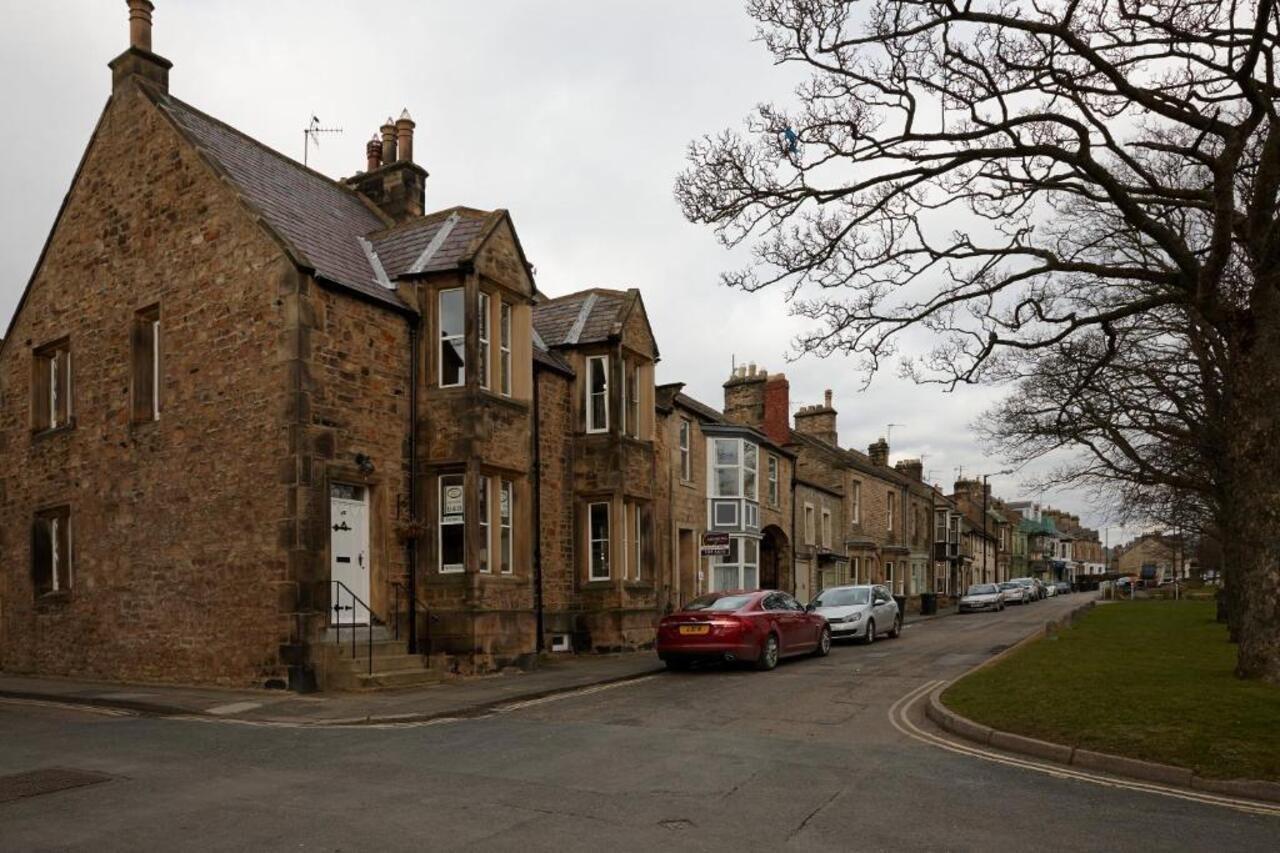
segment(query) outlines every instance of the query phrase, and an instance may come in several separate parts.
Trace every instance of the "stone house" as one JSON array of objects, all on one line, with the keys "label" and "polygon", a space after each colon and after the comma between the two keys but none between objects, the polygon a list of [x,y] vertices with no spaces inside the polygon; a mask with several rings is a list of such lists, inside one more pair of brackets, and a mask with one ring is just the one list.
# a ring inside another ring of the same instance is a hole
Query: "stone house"
[{"label": "stone house", "polygon": [[[795,570],[795,519],[794,454],[759,430],[731,421],[725,414],[683,393],[680,382],[658,387],[659,450],[667,473],[660,486],[662,511],[658,512],[668,529],[662,533],[669,585],[663,606],[676,607],[705,592],[743,588],[778,588],[805,598],[809,579]],[[701,546],[707,532],[728,537],[727,554],[701,557]]]},{"label": "stone house", "polygon": [[806,602],[827,588],[856,582],[845,542],[841,533],[845,528],[843,495],[835,490],[806,480],[796,479],[795,500],[797,511],[797,530],[795,567],[798,589],[802,584],[808,595],[797,597]]},{"label": "stone house", "polygon": [[[17,522],[0,530],[0,664],[9,670],[113,679],[313,688],[416,683],[446,668],[473,671],[526,661],[547,645],[606,650],[652,641],[661,566],[653,538],[657,469],[653,372],[658,353],[638,292],[595,290],[551,300],[539,292],[510,215],[461,207],[426,214],[426,171],[413,160],[414,123],[406,111],[367,145],[365,169],[343,182],[316,173],[174,97],[167,86],[171,63],[151,51],[151,2],[129,0],[131,46],[111,63],[112,91],[0,350],[0,507]],[[344,631],[377,649],[378,673],[366,673],[333,642]]]}]

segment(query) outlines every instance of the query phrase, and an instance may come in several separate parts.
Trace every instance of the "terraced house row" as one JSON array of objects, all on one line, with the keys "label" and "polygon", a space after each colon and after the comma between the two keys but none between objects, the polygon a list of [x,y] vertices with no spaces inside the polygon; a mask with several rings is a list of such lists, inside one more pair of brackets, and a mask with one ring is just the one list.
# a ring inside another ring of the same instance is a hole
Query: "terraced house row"
[{"label": "terraced house row", "polygon": [[151,50],[151,3],[129,0],[131,45],[114,61],[108,100],[0,349],[0,667],[11,671],[131,680],[318,688],[378,684],[338,640],[360,635],[395,667],[401,685],[446,670],[472,672],[531,662],[544,651],[587,652],[647,646],[660,614],[705,591],[775,586],[805,597],[848,580],[886,582],[903,596],[955,591],[998,539],[922,478],[918,460],[891,465],[883,439],[863,453],[839,447],[832,396],[791,416],[787,379],[750,368],[727,377],[720,407],[693,400],[676,384],[654,385],[660,350],[639,290],[590,289],[553,298],[540,292],[510,214],[461,207],[427,213],[426,171],[413,160],[414,124],[407,111],[381,128],[356,175],[336,182],[271,150],[169,93],[170,63]]}]

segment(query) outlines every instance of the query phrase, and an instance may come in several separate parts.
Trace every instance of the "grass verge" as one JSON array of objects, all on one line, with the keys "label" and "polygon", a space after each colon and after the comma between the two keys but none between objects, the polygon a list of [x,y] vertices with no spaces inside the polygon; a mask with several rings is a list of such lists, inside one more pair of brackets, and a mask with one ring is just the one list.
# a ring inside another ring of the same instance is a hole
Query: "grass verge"
[{"label": "grass verge", "polygon": [[1213,602],[1140,600],[1097,606],[1072,628],[1030,644],[1000,661],[960,680],[942,695],[949,708],[975,721],[1009,732],[1088,749],[1191,768],[1204,777],[1280,780],[1280,687],[1238,680],[1234,677],[1235,647],[1227,641],[1226,627],[1216,622]]}]

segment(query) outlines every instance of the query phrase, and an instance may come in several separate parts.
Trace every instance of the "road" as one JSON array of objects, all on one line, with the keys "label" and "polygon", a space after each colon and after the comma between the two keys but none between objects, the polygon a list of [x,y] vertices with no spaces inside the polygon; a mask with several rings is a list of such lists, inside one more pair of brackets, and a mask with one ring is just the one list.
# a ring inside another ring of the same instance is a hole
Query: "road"
[{"label": "road", "polygon": [[[426,725],[313,729],[125,716],[17,702],[0,702],[0,776],[54,766],[110,774],[98,784],[0,803],[0,850],[399,850],[492,849],[496,850],[803,849],[1270,850],[1280,835],[1280,817],[1072,779],[955,752],[916,738],[889,712],[929,682],[951,679],[1078,602],[1075,596],[997,613],[945,618],[909,626],[902,638],[867,647],[838,645],[829,658],[788,661],[771,673],[718,669],[671,674],[530,702],[487,717]],[[915,706],[905,722],[927,726]]]}]

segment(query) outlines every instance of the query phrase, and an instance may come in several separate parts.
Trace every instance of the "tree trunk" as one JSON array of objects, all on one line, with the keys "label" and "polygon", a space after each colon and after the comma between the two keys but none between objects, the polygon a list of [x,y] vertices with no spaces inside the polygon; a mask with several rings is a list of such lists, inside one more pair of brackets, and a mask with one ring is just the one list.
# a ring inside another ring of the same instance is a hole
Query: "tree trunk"
[{"label": "tree trunk", "polygon": [[1231,385],[1230,418],[1226,428],[1225,481],[1226,504],[1223,508],[1224,557],[1230,572],[1227,579],[1229,622],[1238,626],[1237,676],[1280,684],[1280,370],[1280,275],[1261,276],[1254,293],[1250,311],[1252,323],[1238,343]]}]

